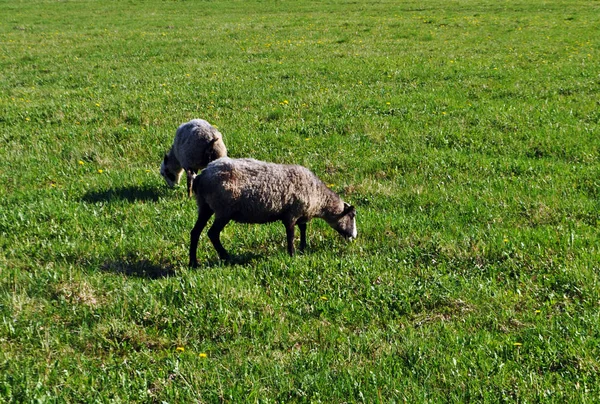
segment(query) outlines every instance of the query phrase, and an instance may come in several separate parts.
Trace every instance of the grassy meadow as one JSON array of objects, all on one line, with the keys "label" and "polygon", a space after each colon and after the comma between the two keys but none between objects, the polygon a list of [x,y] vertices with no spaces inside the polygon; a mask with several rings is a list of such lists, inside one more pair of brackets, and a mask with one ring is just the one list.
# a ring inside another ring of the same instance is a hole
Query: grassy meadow
[{"label": "grassy meadow", "polygon": [[[472,0],[190,1],[0,0],[0,325],[0,402],[326,402],[523,402],[600,402],[600,3],[596,0]],[[222,233],[223,244],[234,257],[233,263],[221,262],[204,232],[198,246],[199,269],[187,269],[189,234],[196,218],[195,200],[187,198],[184,185],[169,190],[157,170],[179,124],[194,118],[205,118],[222,131],[231,156],[305,165],[357,209],[358,239],[348,244],[320,219],[309,223],[307,253],[291,258],[286,254],[284,226],[229,224]]]}]

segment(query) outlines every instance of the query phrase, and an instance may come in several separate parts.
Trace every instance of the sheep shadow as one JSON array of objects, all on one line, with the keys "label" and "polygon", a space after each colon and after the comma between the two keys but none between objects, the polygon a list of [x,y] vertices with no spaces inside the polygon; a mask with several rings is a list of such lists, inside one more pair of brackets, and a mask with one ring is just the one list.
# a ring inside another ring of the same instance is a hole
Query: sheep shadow
[{"label": "sheep shadow", "polygon": [[200,261],[197,269],[200,269],[204,267],[209,268],[223,266],[233,266],[250,264],[251,263],[262,257],[262,255],[249,252],[245,253],[237,254],[233,255],[233,253],[228,260],[222,260],[216,256],[211,258],[204,262]]},{"label": "sheep shadow", "polygon": [[157,263],[146,259],[140,259],[134,256],[127,256],[119,259],[108,260],[103,263],[100,268],[103,271],[115,274],[123,274],[129,277],[133,277],[151,279],[160,279],[172,276],[176,274],[172,264],[161,262]]},{"label": "sheep shadow", "polygon": [[140,201],[149,202],[157,202],[160,197],[164,195],[164,187],[158,188],[147,185],[143,185],[139,186],[135,185],[130,185],[106,190],[88,191],[82,198],[83,201],[88,203],[107,202],[112,202],[123,201],[131,203]]}]

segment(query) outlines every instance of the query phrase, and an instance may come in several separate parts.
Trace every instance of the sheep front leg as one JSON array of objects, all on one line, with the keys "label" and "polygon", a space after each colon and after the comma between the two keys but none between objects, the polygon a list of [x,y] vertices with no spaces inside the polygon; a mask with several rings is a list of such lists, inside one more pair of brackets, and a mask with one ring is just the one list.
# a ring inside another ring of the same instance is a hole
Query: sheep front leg
[{"label": "sheep front leg", "polygon": [[201,233],[213,213],[208,207],[207,204],[201,208],[199,208],[199,212],[197,220],[190,234],[191,238],[189,254],[189,266],[195,269],[198,265],[197,258],[197,251],[198,241]]},{"label": "sheep front leg", "polygon": [[290,256],[294,256],[294,244],[295,226],[295,222],[293,221],[284,221],[284,223],[286,230],[287,242],[288,252]]},{"label": "sheep front leg", "polygon": [[215,218],[215,220],[208,232],[208,235],[214,247],[219,255],[220,259],[225,260],[229,260],[230,256],[229,255],[222,245],[220,241],[220,233],[230,220],[229,218]]},{"label": "sheep front leg", "polygon": [[307,224],[305,223],[298,223],[298,225],[300,232],[300,240],[299,251],[303,253],[306,247],[306,232]]}]

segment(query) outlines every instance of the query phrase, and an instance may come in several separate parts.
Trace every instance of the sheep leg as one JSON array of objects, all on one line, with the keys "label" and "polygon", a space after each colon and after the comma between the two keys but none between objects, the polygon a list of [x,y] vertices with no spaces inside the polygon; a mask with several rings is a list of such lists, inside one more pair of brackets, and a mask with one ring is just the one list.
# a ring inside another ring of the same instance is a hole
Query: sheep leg
[{"label": "sheep leg", "polygon": [[206,225],[213,212],[206,204],[203,208],[199,208],[199,212],[197,220],[190,234],[191,238],[189,254],[189,266],[195,269],[198,265],[197,258],[197,250],[198,242],[200,235],[202,231]]},{"label": "sheep leg", "polygon": [[192,186],[194,177],[196,173],[194,170],[188,170],[186,169],[187,182],[188,196],[191,197],[192,197],[193,193]]},{"label": "sheep leg", "polygon": [[215,220],[208,232],[208,235],[214,247],[219,255],[220,259],[225,260],[229,260],[229,255],[222,245],[220,241],[220,233],[230,220],[229,218],[215,218]]},{"label": "sheep leg", "polygon": [[305,223],[298,223],[298,225],[300,232],[300,240],[299,251],[302,252],[305,250],[306,246],[306,232],[307,224]]},{"label": "sheep leg", "polygon": [[284,223],[286,230],[287,240],[288,252],[290,256],[294,256],[294,244],[295,226],[295,222],[293,221],[284,221]]}]

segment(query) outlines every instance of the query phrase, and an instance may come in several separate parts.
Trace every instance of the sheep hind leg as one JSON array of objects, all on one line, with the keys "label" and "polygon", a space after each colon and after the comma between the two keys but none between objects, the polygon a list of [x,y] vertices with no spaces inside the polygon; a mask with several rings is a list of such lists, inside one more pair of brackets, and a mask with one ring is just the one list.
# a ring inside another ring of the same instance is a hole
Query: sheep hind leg
[{"label": "sheep hind leg", "polygon": [[193,182],[193,181],[196,175],[196,173],[194,170],[190,170],[186,169],[187,183],[188,197],[192,197],[193,193],[193,188],[192,190]]},{"label": "sheep hind leg", "polygon": [[191,231],[190,235],[191,243],[190,241],[189,260],[189,266],[195,268],[198,266],[197,257],[197,251],[198,241],[201,233],[211,216],[212,216],[213,212],[207,205],[204,205],[198,209],[198,217],[194,227]]},{"label": "sheep hind leg", "polygon": [[208,232],[208,236],[210,239],[219,256],[223,260],[229,260],[230,256],[224,248],[220,241],[220,233],[230,220],[229,218],[215,218],[215,220]]},{"label": "sheep hind leg", "polygon": [[284,221],[284,223],[286,230],[287,242],[288,252],[290,256],[294,256],[294,248],[295,222],[290,222]]},{"label": "sheep hind leg", "polygon": [[306,247],[306,232],[307,224],[305,223],[298,223],[298,225],[300,232],[300,240],[299,251],[303,253]]}]

